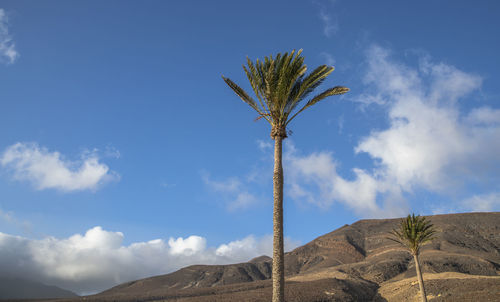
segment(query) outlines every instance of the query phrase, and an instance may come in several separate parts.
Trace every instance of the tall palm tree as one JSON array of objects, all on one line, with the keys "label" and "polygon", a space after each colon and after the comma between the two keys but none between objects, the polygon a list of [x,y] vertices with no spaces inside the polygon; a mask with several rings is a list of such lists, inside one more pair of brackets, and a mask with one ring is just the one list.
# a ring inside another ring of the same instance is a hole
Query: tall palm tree
[{"label": "tall palm tree", "polygon": [[346,93],[350,89],[340,86],[331,88],[307,100],[299,110],[299,106],[312,93],[335,68],[324,65],[317,67],[310,75],[305,75],[307,68],[301,55],[302,49],[296,53],[294,49],[291,53],[277,54],[274,59],[273,56],[265,57],[264,62],[257,59],[255,64],[247,57],[247,66],[242,66],[258,101],[258,102],[230,79],[222,76],[227,85],[246,103],[258,113],[258,119],[264,119],[270,123],[271,127],[270,137],[275,141],[273,187],[274,202],[273,217],[273,263],[272,267],[273,285],[273,302],[284,302],[284,256],[283,233],[283,179],[282,156],[282,142],[287,136],[287,126],[301,112],[329,96]]},{"label": "tall palm tree", "polygon": [[412,214],[401,220],[400,225],[389,233],[394,236],[387,238],[402,245],[407,248],[414,258],[420,291],[421,299],[422,302],[427,302],[427,299],[423,281],[418,257],[422,246],[434,239],[436,231],[432,223],[419,215]]}]

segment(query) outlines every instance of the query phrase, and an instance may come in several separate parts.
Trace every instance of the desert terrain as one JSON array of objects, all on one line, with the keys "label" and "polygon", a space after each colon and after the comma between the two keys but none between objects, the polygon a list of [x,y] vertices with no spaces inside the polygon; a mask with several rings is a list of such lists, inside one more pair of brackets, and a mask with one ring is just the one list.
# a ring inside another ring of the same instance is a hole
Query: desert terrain
[{"label": "desert terrain", "polygon": [[[400,219],[360,220],[337,229],[287,253],[285,257],[286,275],[286,302],[303,301],[418,301],[419,294],[413,258],[401,247],[387,239],[389,231],[396,226]],[[428,299],[432,301],[500,301],[500,212],[437,215],[428,217],[438,231],[437,238],[423,248],[420,257]],[[271,301],[271,259],[265,255],[245,263],[212,266],[202,265],[190,266],[169,274],[124,283],[96,295],[76,298],[52,300],[50,301],[166,301],[190,302],[213,301]]]}]

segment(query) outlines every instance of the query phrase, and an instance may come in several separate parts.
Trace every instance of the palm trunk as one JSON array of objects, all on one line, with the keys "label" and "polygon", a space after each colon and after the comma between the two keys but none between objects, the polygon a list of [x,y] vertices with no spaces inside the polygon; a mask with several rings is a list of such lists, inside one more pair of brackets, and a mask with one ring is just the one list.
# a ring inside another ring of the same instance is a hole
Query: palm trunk
[{"label": "palm trunk", "polygon": [[272,302],[284,302],[284,288],[285,284],[284,273],[284,254],[283,231],[283,178],[282,155],[282,142],[283,138],[279,136],[275,136],[274,170],[273,181],[274,208],[273,211],[273,263],[272,267],[273,291]]},{"label": "palm trunk", "polygon": [[427,299],[423,281],[422,275],[419,263],[418,256],[419,255],[413,254],[416,268],[417,277],[419,285],[420,290],[421,300],[423,302],[427,302]]}]

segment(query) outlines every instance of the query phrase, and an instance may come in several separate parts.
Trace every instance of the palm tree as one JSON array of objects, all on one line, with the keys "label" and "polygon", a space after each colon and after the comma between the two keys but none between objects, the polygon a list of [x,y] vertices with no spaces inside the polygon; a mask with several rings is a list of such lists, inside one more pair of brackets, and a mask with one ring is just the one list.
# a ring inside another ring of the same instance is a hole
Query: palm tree
[{"label": "palm tree", "polygon": [[432,223],[419,215],[412,214],[401,220],[398,228],[394,229],[390,232],[395,238],[387,238],[398,243],[399,243],[409,250],[409,252],[413,255],[415,264],[422,302],[427,302],[427,299],[418,258],[420,251],[420,249],[424,244],[429,242],[434,239],[436,231]]},{"label": "palm tree", "polygon": [[304,63],[304,57],[300,56],[302,49],[295,54],[295,49],[290,54],[286,53],[282,56],[279,52],[274,59],[273,56],[265,57],[264,61],[257,60],[254,64],[247,56],[247,66],[242,66],[258,101],[258,103],[241,88],[230,79],[222,76],[227,85],[246,103],[258,113],[258,119],[264,119],[270,123],[271,127],[270,137],[275,141],[273,187],[274,202],[273,217],[273,263],[272,267],[273,285],[273,302],[284,302],[284,256],[283,233],[283,179],[282,156],[282,142],[287,136],[287,126],[301,112],[329,96],[346,93],[350,89],[340,86],[331,88],[311,98],[299,110],[298,108],[313,90],[319,86],[323,81],[335,68],[324,65],[317,67],[313,72],[306,76],[307,67]]}]

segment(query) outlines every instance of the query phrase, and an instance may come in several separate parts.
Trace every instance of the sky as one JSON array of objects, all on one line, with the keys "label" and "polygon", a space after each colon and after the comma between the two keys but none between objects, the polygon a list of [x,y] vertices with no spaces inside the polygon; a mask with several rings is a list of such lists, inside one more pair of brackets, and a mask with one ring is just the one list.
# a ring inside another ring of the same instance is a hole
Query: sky
[{"label": "sky", "polygon": [[500,210],[500,35],[500,4],[494,1],[347,1],[343,0],[265,1],[24,1],[3,0],[0,4],[0,266],[1,276],[28,278],[88,295],[130,280],[167,273],[192,264],[223,264],[247,261],[256,256],[271,254],[273,145],[269,126],[222,81],[222,74],[251,91],[242,67],[247,61],[301,48],[309,71],[324,63],[336,69],[316,91],[339,85],[350,87],[350,93],[325,99],[296,118],[289,128],[293,133],[284,143],[285,202],[284,223],[287,251],[359,219],[401,217],[411,213],[424,215]]}]

